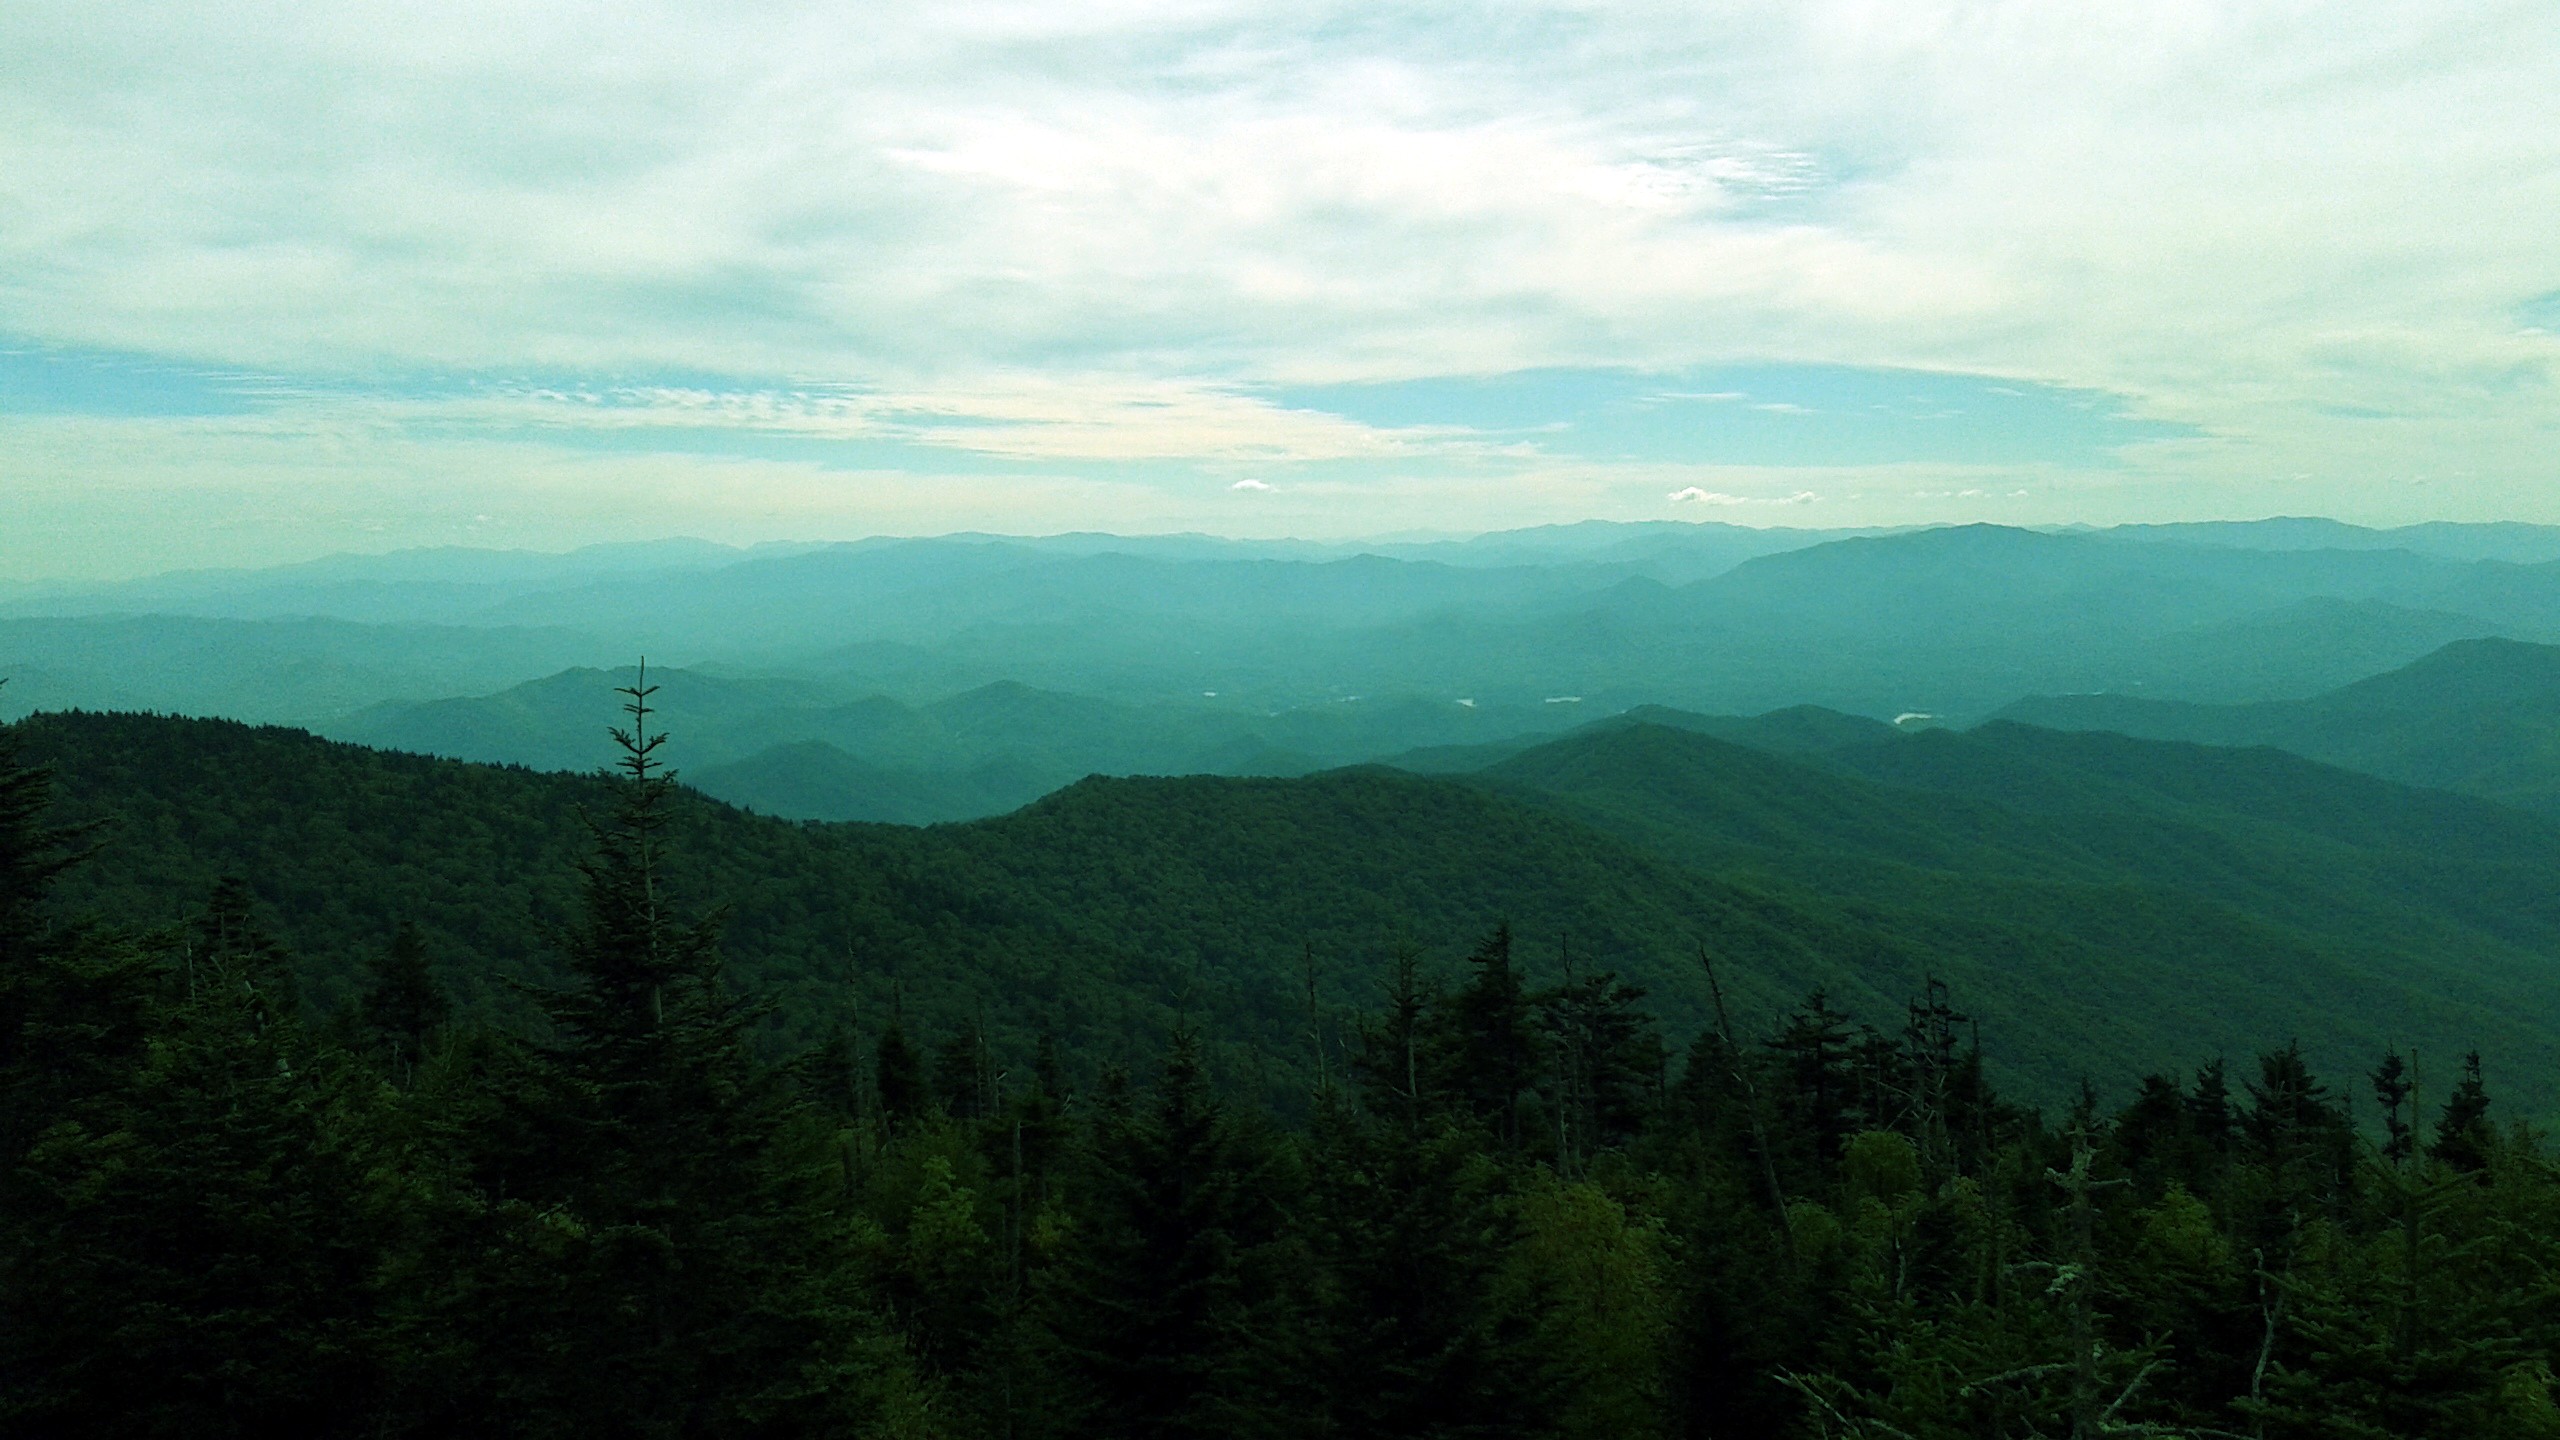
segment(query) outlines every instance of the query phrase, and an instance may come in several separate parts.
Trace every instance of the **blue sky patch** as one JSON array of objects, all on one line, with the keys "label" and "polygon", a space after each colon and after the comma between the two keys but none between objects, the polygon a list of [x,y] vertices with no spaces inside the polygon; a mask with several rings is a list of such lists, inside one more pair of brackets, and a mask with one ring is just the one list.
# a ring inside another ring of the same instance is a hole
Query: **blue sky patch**
[{"label": "blue sky patch", "polygon": [[1904,462],[2109,464],[2126,445],[2194,435],[2190,427],[2135,417],[2119,396],[1980,375],[1822,365],[1762,365],[1654,373],[1596,369],[1544,369],[1500,375],[1286,389],[1269,395],[1274,402],[1387,429],[1440,429],[1487,441],[1529,444],[1548,454],[1598,460],[1784,466],[1833,466]]},{"label": "blue sky patch", "polygon": [[199,417],[243,414],[260,408],[273,383],[255,375],[209,370],[123,353],[0,343],[0,413],[16,415],[69,414],[133,418]]},{"label": "blue sky patch", "polygon": [[[2189,427],[2134,417],[2118,395],[1978,375],[1842,366],[1762,364],[1651,373],[1601,368],[1559,368],[1378,383],[1246,390],[1282,408],[1323,412],[1371,427],[1599,462],[1813,466],[1896,463],[2114,465],[2125,446],[2195,434]],[[265,410],[296,399],[425,404],[397,420],[411,434],[535,441],[588,452],[682,454],[812,462],[835,468],[938,474],[995,469],[1074,475],[1088,467],[1062,458],[1023,459],[980,450],[955,430],[1016,428],[1030,422],[903,406],[874,411],[872,433],[830,437],[795,428],[787,414],[765,419],[666,405],[659,391],[808,400],[847,393],[839,387],[667,371],[638,375],[487,376],[438,372],[318,382],[220,370],[138,355],[0,343],[0,412],[141,418],[222,416]],[[547,413],[512,419],[437,412],[434,402],[552,397]],[[1440,459],[1461,460],[1463,447],[1446,447]],[[1092,461],[1098,472],[1129,468]]]}]

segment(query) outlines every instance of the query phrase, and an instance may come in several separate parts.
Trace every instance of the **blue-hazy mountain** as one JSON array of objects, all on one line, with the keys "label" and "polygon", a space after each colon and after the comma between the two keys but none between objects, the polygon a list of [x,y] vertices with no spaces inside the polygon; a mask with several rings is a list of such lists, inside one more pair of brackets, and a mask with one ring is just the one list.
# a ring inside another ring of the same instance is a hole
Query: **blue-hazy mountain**
[{"label": "blue-hazy mountain", "polygon": [[2161,539],[2187,543],[2274,550],[2357,550],[2396,549],[2453,560],[2497,560],[2528,565],[2560,560],[2560,527],[2512,522],[2469,523],[2429,522],[2379,530],[2318,517],[2282,517],[2252,521],[2219,521],[2117,526],[2105,533],[2128,539]]},{"label": "blue-hazy mountain", "polygon": [[[598,759],[593,723],[543,701],[539,680],[575,691],[578,671],[652,660],[687,690],[697,776],[759,806],[814,818],[954,818],[1008,806],[1086,773],[1282,773],[1435,747],[1494,744],[1646,705],[1745,715],[1810,704],[1881,720],[1912,714],[1968,724],[2032,694],[2099,692],[2212,705],[2303,699],[2391,670],[2464,638],[2560,640],[2560,560],[2540,559],[2560,532],[2511,526],[2361,530],[2324,521],[2046,532],[1983,526],[1862,534],[1678,524],[1562,526],[1462,539],[1346,544],[1185,536],[952,537],[737,549],[695,542],[600,547],[559,556],[444,549],[84,587],[19,588],[0,609],[0,669],[11,714],[35,708],[136,708],[292,722],[376,744],[574,769]],[[977,727],[950,718],[1004,685],[1055,697]]]},{"label": "blue-hazy mountain", "polygon": [[519,628],[363,624],[327,618],[252,621],[146,614],[0,620],[0,719],[42,710],[151,710],[307,725],[326,723],[374,704],[480,691],[549,672],[593,652],[595,638],[567,631]]},{"label": "blue-hazy mountain", "polygon": [[2039,696],[2016,702],[2002,713],[2010,718],[2055,729],[2104,731],[2225,746],[2269,746],[2410,784],[2462,791],[2560,815],[2560,647],[2484,638],[2449,645],[2415,663],[2307,699],[2215,706],[2115,694]]},{"label": "blue-hazy mountain", "polygon": [[[682,741],[688,782],[717,797],[790,818],[928,823],[1001,813],[1090,774],[1296,775],[1421,746],[1463,746],[1516,736],[1554,733],[1584,717],[1576,705],[1472,706],[1415,699],[1343,699],[1274,712],[1197,697],[1184,702],[1125,702],[995,682],[917,705],[831,683],[784,677],[737,677],[652,667],[662,722]],[[610,752],[594,697],[636,679],[629,666],[613,672],[574,668],[491,696],[377,706],[323,728],[334,737],[390,749],[555,770],[594,769]]]}]

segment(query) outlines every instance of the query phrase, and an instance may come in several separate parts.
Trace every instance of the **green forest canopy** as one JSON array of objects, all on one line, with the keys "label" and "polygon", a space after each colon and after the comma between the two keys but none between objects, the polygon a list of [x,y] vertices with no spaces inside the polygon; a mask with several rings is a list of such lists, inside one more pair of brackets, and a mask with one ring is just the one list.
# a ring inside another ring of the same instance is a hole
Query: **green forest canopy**
[{"label": "green forest canopy", "polygon": [[[1861,1026],[1817,992],[1741,1034],[1724,1019],[1668,1047],[1639,986],[1594,964],[1533,978],[1510,926],[1481,931],[1446,974],[1397,958],[1377,1001],[1334,1019],[1311,1003],[1293,1128],[1219,1089],[1187,994],[1161,1044],[1071,1073],[1072,1039],[1044,1030],[1024,1065],[1000,1064],[985,1027],[911,1036],[902,1006],[869,1033],[841,1023],[785,1062],[756,1031],[790,1002],[726,961],[720,917],[676,901],[681,857],[733,837],[811,837],[688,801],[635,724],[620,777],[537,793],[590,808],[553,916],[511,954],[533,975],[516,1011],[451,1005],[414,922],[336,970],[340,994],[311,1000],[250,884],[217,879],[163,929],[116,928],[65,914],[92,832],[60,825],[49,777],[17,761],[44,723],[0,732],[0,1417],[25,1434],[202,1435],[1599,1436],[2554,1436],[2560,1171],[2528,1130],[2498,1126],[2482,1066],[2386,1053],[2354,1081],[2380,1122],[2365,1133],[2296,1045],[2144,1078],[2130,1102],[2044,1117],[1998,1096],[1953,993],[1924,981],[1891,1027]],[[220,742],[106,752],[105,767],[162,784],[172,804],[124,821],[170,856],[289,834],[292,802],[424,908],[476,898],[386,862],[410,851],[542,861],[540,811],[402,808],[401,763],[274,732],[151,721],[122,735]],[[938,899],[955,930],[1005,913],[906,875],[867,892],[908,910]],[[1480,790],[1394,778],[1445,823],[1502,814]],[[271,782],[222,807],[220,766],[284,757],[311,791]],[[363,892],[299,889],[332,872],[306,859],[283,898],[305,914],[367,913]],[[410,772],[523,797],[523,776],[445,766]]]}]

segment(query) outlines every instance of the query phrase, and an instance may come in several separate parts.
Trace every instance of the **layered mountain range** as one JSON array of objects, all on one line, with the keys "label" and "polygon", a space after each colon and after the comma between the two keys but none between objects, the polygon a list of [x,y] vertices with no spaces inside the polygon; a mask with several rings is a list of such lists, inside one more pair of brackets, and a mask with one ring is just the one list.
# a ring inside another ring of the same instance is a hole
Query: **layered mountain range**
[{"label": "layered mountain range", "polygon": [[[2317,520],[2048,532],[1982,526],[1869,535],[1697,525],[1570,526],[1445,542],[1340,546],[1185,537],[963,537],[732,549],[693,542],[600,547],[563,556],[434,550],[93,586],[20,587],[0,599],[0,703],[11,714],[41,709],[137,709],[293,724],[361,743],[544,768],[588,769],[605,755],[581,698],[646,655],[705,789],[776,814],[917,823],[1001,813],[1087,773],[1290,774],[1411,751],[1552,734],[1645,704],[1736,715],[1809,704],[1876,719],[1965,724],[2055,695],[2214,706],[2299,702],[2406,665],[2462,639],[2560,640],[2560,531],[2521,526],[2425,526],[2374,532]],[[2261,732],[2227,725],[2126,718],[2140,733],[2196,739]],[[2067,726],[2113,723],[2101,702],[2012,712]]]},{"label": "layered mountain range", "polygon": [[1963,529],[1852,536],[1697,527],[1593,527],[1364,549],[1175,538],[990,537],[733,550],[687,543],[527,557],[444,551],[12,595],[0,624],[0,699],[37,717],[21,733],[60,772],[73,813],[111,822],[76,898],[128,920],[175,920],[223,873],[250,877],[328,1010],[402,919],[419,924],[450,987],[495,1014],[550,963],[533,937],[564,914],[616,698],[645,650],[671,757],[701,795],[686,812],[684,885],[726,906],[741,976],[776,1000],[776,1044],[903,1012],[929,1031],[983,1023],[1020,1059],[1047,1032],[1088,1063],[1146,1052],[1187,1015],[1207,1024],[1229,1072],[1287,1096],[1355,1022],[1401,948],[1443,964],[1507,921],[1539,968],[1605,967],[1641,984],[1676,1037],[1707,1024],[1706,957],[1755,1028],[1816,988],[1883,1030],[1931,979],[1949,983],[2020,1092],[2053,1101],[2295,1035],[2326,1072],[2353,1073],[2387,1046],[2484,1051],[2531,1114],[2560,1107],[2560,991],[2546,983],[2560,945],[2560,648],[2560,533],[2518,526],[2362,531],[2321,521],[2087,532]]}]

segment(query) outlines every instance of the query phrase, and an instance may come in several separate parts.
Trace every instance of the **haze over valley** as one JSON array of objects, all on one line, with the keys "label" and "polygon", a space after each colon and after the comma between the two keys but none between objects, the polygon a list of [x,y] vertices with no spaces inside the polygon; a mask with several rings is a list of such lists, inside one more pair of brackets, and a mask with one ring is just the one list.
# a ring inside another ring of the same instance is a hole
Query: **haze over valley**
[{"label": "haze over valley", "polygon": [[824,5],[810,2],[0,4],[0,1435],[368,1440],[2549,1440],[2560,1435],[2560,128],[2560,35],[2547,0],[2095,7],[2034,0]]},{"label": "haze over valley", "polygon": [[[303,726],[337,739],[472,760],[584,771],[603,760],[596,697],[648,656],[689,778],[708,793],[785,817],[923,822],[1001,813],[1089,773],[1293,774],[1424,750],[1561,732],[1642,705],[1737,716],[1802,705],[1966,727],[1996,713],[2117,713],[2082,695],[2197,707],[2306,702],[2469,640],[2560,641],[2560,529],[2447,526],[2384,533],[2311,521],[2033,532],[1984,526],[1844,536],[1676,523],[1555,527],[1451,542],[1322,546],[1172,537],[951,538],[729,549],[686,541],[558,555],[431,551],[18,592],[0,608],[8,713],[64,708],[155,710]],[[2495,652],[2528,688],[2534,651]]]}]

